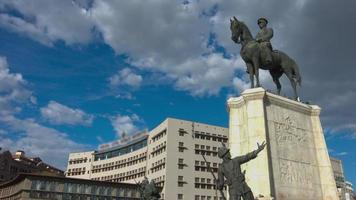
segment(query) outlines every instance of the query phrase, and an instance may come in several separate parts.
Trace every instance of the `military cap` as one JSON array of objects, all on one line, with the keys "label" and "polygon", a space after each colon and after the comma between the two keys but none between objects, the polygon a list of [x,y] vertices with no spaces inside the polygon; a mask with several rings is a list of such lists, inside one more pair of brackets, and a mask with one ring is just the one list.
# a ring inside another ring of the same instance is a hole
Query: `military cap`
[{"label": "military cap", "polygon": [[268,24],[268,20],[266,18],[262,17],[257,20],[258,25],[261,21],[265,21],[266,24]]},{"label": "military cap", "polygon": [[223,158],[230,150],[224,146],[222,147],[220,147],[218,151],[218,156],[219,158]]}]

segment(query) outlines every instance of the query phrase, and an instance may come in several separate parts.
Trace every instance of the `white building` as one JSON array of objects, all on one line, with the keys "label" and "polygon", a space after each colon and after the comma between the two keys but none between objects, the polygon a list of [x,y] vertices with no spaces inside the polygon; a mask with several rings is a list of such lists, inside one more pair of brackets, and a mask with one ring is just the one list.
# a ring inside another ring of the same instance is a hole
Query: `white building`
[{"label": "white building", "polygon": [[[217,177],[217,167],[221,161],[217,155],[218,148],[221,146],[221,142],[227,143],[228,137],[228,129],[223,127],[215,126],[189,121],[168,118],[148,133],[142,132],[115,142],[103,145],[96,151],[73,153],[70,154],[66,174],[69,177],[98,180],[133,183],[143,180],[144,176],[154,180],[159,186],[163,187],[162,194],[162,199],[171,200],[177,199],[196,200],[216,200],[220,195],[215,189],[215,185],[213,177],[210,171],[208,171],[207,164]],[[208,163],[204,161],[202,154],[204,154]]]}]

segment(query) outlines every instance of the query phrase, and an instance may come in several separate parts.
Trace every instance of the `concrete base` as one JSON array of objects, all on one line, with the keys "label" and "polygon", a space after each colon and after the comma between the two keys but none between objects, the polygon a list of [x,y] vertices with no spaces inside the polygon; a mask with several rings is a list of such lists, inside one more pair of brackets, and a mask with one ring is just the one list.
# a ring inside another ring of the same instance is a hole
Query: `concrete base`
[{"label": "concrete base", "polygon": [[259,88],[245,90],[240,97],[232,98],[228,99],[229,116],[229,145],[232,157],[242,155],[254,150],[257,148],[257,142],[261,143],[266,140],[267,148],[261,152],[257,158],[242,166],[242,170],[246,170],[246,179],[255,196],[263,195],[266,199],[285,200],[338,200],[337,190],[330,161],[319,117],[320,111],[320,107],[313,105],[308,105],[266,92],[263,88]]}]

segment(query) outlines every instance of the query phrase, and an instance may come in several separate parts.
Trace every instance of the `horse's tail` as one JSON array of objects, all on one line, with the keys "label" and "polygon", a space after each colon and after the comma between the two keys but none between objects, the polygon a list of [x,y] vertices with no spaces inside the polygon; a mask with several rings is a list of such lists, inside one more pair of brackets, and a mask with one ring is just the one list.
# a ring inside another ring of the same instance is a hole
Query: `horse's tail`
[{"label": "horse's tail", "polygon": [[292,65],[293,71],[295,75],[296,80],[299,86],[301,87],[301,83],[302,81],[301,76],[299,70],[299,68],[295,61],[292,59],[291,58],[292,62]]}]

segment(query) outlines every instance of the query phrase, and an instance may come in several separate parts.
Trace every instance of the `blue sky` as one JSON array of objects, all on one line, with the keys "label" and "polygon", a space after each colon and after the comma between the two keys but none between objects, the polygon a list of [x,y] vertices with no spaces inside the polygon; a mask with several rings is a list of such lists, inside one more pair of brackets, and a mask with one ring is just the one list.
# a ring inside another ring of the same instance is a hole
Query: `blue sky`
[{"label": "blue sky", "polygon": [[[354,17],[355,3],[337,4],[331,1],[272,1],[268,3],[260,1],[177,1],[173,2],[159,1],[148,1],[144,4],[136,1],[35,1],[5,1],[0,2],[0,146],[13,150],[22,149],[32,156],[38,156],[55,165],[64,168],[69,152],[95,149],[99,144],[119,138],[122,132],[132,133],[145,128],[151,129],[168,117],[190,120],[227,127],[226,99],[232,95],[236,96],[249,86],[244,64],[239,55],[239,46],[230,41],[229,18],[235,15],[249,26],[253,34],[257,33],[256,19],[261,16],[267,17],[275,33],[272,43],[275,48],[285,51],[296,60],[301,70],[303,81],[300,95],[303,100],[322,106],[321,118],[330,155],[343,160],[346,178],[356,184],[356,173],[352,171],[356,166],[355,148],[356,118],[354,101],[356,82],[350,75],[355,71],[355,42],[347,39],[356,34],[355,28],[349,26],[345,20]],[[275,90],[268,73],[262,72],[261,77],[263,86],[268,89]],[[292,96],[290,86],[284,77],[283,95]],[[340,29],[335,29],[323,25],[326,20]]]}]

